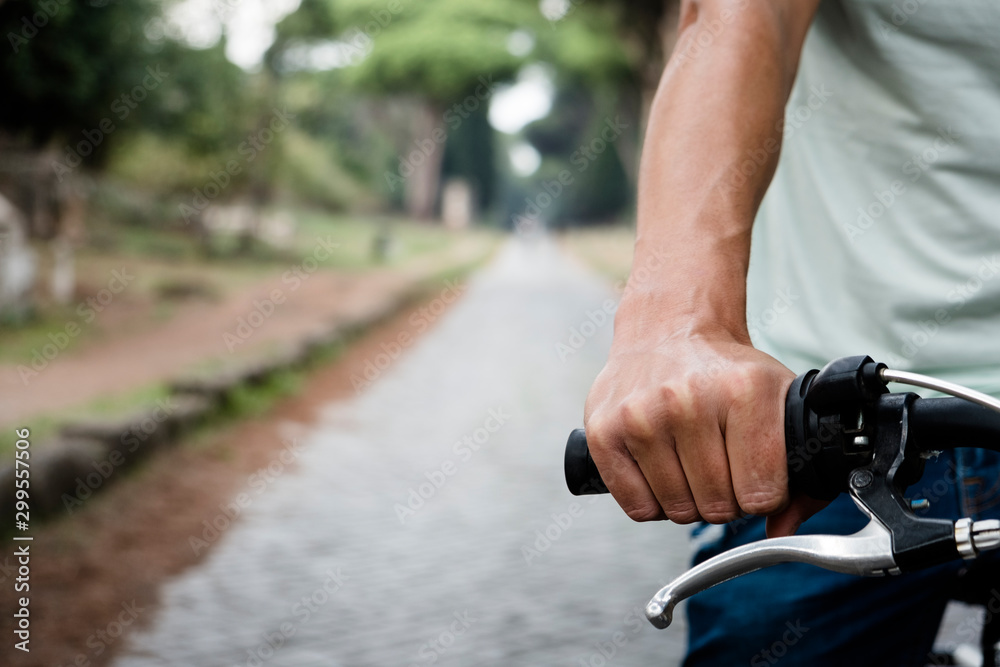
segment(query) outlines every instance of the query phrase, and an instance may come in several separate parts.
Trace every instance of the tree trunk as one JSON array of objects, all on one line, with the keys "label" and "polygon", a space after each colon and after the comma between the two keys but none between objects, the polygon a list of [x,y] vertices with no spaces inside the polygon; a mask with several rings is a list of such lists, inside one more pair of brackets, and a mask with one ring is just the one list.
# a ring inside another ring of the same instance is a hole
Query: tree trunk
[{"label": "tree trunk", "polygon": [[403,157],[403,163],[408,166],[403,174],[406,179],[404,200],[406,212],[410,217],[422,220],[435,220],[446,136],[446,129],[441,121],[442,115],[436,106],[428,103],[419,105],[413,119],[413,140],[408,146],[408,151]]}]

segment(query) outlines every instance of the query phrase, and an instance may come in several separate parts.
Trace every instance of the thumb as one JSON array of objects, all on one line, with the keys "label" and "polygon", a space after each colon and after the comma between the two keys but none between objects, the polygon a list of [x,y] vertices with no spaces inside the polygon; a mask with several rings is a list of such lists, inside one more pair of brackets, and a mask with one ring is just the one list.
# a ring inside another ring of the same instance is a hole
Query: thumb
[{"label": "thumb", "polygon": [[788,536],[794,535],[803,522],[830,504],[830,501],[822,501],[801,495],[795,497],[789,505],[782,511],[767,517],[766,522],[766,534],[768,538]]}]

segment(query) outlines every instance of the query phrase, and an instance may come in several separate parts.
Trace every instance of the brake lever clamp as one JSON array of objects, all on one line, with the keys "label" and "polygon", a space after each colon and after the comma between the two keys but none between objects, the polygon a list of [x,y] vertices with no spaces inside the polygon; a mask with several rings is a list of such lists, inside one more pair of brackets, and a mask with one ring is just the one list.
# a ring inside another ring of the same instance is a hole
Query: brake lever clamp
[{"label": "brake lever clamp", "polygon": [[862,510],[888,530],[891,536],[891,552],[900,571],[907,571],[958,558],[955,540],[955,521],[916,517],[904,495],[905,489],[921,478],[926,460],[916,448],[909,446],[909,412],[919,397],[912,393],[889,394],[884,374],[887,367],[864,355],[835,360],[819,371],[811,371],[796,379],[786,410],[786,440],[789,444],[789,485],[792,493],[804,493],[822,500],[830,500],[847,491]]},{"label": "brake lever clamp", "polygon": [[828,501],[845,491],[870,521],[862,530],[850,536],[806,535],[767,539],[731,549],[694,567],[660,590],[646,606],[646,616],[658,629],[669,626],[676,603],[729,579],[780,563],[799,562],[813,564],[832,571],[867,576],[881,576],[914,570],[960,558],[973,558],[982,550],[1000,547],[1000,522],[922,518],[914,515],[903,491],[922,477],[925,461],[916,447],[908,447],[908,413],[919,397],[913,393],[889,394],[886,385],[886,367],[867,357],[851,357],[833,361],[822,369],[799,376],[791,386],[786,407],[786,440],[788,444],[790,490]]},{"label": "brake lever clamp", "polygon": [[789,469],[789,487],[792,494],[803,493],[820,500],[832,500],[848,490],[847,482],[850,471],[870,463],[874,452],[875,418],[880,398],[889,392],[880,372],[886,367],[865,355],[833,360],[821,370],[813,370],[797,377],[789,388],[785,414],[785,437]]}]

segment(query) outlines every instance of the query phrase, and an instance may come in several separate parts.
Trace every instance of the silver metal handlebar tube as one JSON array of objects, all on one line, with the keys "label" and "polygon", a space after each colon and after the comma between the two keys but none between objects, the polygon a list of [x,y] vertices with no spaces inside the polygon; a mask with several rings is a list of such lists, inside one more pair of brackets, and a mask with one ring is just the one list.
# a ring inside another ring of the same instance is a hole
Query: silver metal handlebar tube
[{"label": "silver metal handlebar tube", "polygon": [[905,371],[899,371],[886,368],[881,371],[881,377],[886,383],[890,382],[920,387],[937,391],[967,400],[993,410],[1000,412],[1000,401],[996,398],[975,390],[950,382],[924,375]]}]

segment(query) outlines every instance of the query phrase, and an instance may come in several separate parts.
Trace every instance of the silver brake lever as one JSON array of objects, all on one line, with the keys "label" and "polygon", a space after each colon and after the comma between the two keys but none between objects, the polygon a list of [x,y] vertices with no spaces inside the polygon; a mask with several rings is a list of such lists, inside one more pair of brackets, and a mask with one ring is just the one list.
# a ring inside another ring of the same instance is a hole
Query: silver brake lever
[{"label": "silver brake lever", "polygon": [[816,565],[832,571],[867,576],[882,576],[899,572],[893,557],[891,534],[887,528],[872,516],[870,522],[858,532],[848,536],[822,535],[806,535],[767,539],[731,549],[708,560],[689,570],[659,591],[646,606],[646,616],[655,627],[662,629],[668,627],[672,621],[673,610],[677,603],[711,587],[747,573],[782,563],[801,562]]}]

